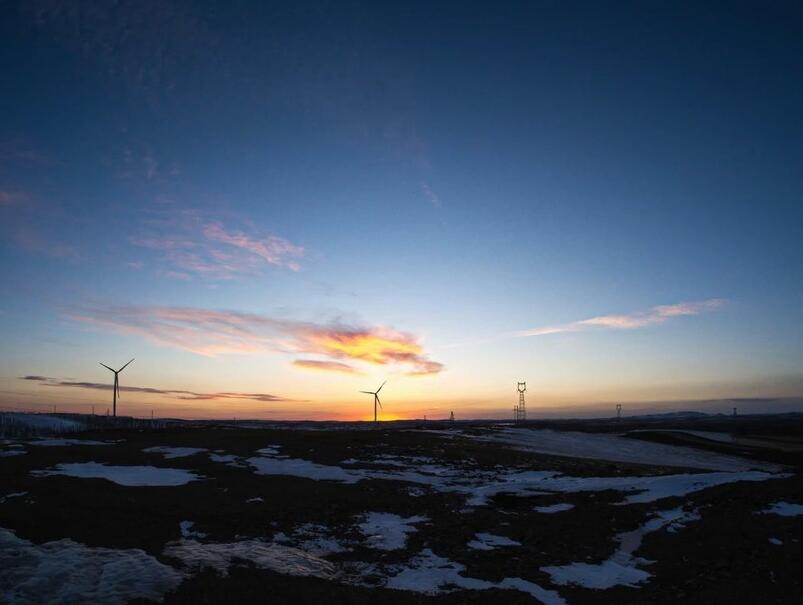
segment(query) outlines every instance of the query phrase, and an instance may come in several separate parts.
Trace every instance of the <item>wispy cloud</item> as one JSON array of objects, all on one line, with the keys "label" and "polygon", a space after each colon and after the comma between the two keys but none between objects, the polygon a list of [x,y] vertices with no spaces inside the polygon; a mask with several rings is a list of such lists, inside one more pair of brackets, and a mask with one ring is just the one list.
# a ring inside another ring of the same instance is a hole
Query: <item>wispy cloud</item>
[{"label": "wispy cloud", "polygon": [[421,182],[420,187],[423,194],[432,205],[433,207],[437,208],[441,208],[441,200],[439,196],[435,193],[427,182]]},{"label": "wispy cloud", "polygon": [[359,373],[354,367],[341,362],[305,359],[293,360],[292,364],[297,367],[307,369],[354,374]]},{"label": "wispy cloud", "polygon": [[542,336],[552,334],[583,331],[597,329],[628,330],[641,328],[664,323],[670,319],[677,317],[697,315],[701,313],[718,310],[727,302],[723,299],[709,299],[704,301],[692,302],[685,302],[676,304],[656,306],[646,311],[642,311],[626,314],[618,314],[598,316],[583,320],[562,324],[537,328],[516,332],[515,335],[523,337],[532,336]]},{"label": "wispy cloud", "polygon": [[[266,402],[285,401],[294,401],[283,397],[264,393],[228,392],[202,393],[185,390],[163,389],[150,387],[130,386],[120,386],[119,390],[125,392],[151,394],[169,396],[175,399],[196,401],[201,400],[217,400],[236,399]],[[100,383],[64,380],[36,375],[28,375],[19,378],[23,380],[34,381],[44,386],[88,389],[93,390],[112,390],[112,383]]]},{"label": "wispy cloud", "polygon": [[[436,374],[443,369],[443,364],[430,360],[418,338],[413,335],[382,326],[357,327],[335,322],[326,324],[278,319],[263,315],[221,310],[212,310],[184,307],[148,306],[111,306],[79,309],[68,312],[68,316],[75,320],[123,333],[137,335],[157,344],[181,349],[208,356],[273,352],[313,354],[326,358],[330,362],[354,361],[376,365],[391,365],[406,369],[406,374],[415,376]],[[309,360],[297,366],[318,369]]]},{"label": "wispy cloud", "polygon": [[263,232],[253,227],[248,229],[227,227],[219,220],[211,218],[201,211],[191,209],[171,210],[166,215],[150,221],[147,231],[129,240],[134,244],[157,252],[164,267],[160,274],[170,277],[186,279],[191,276],[212,279],[232,279],[252,275],[258,275],[265,266],[285,267],[293,271],[300,270],[299,260],[306,254],[304,248],[277,235]]}]

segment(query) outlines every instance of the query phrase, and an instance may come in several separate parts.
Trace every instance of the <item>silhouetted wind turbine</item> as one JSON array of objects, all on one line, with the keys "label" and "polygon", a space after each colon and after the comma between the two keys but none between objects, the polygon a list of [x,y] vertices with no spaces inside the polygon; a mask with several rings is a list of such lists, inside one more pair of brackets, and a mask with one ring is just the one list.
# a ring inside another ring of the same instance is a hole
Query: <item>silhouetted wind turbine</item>
[{"label": "silhouetted wind turbine", "polygon": [[113,416],[117,417],[116,416],[116,406],[117,400],[119,393],[119,382],[118,377],[119,373],[123,371],[134,360],[133,358],[118,370],[114,370],[114,369],[106,365],[101,362],[99,362],[102,366],[114,373],[113,396]]},{"label": "silhouetted wind turbine", "polygon": [[381,409],[381,403],[378,394],[386,383],[387,379],[375,392],[364,391],[360,391],[361,393],[370,394],[374,395],[374,421],[377,422],[377,404]]}]

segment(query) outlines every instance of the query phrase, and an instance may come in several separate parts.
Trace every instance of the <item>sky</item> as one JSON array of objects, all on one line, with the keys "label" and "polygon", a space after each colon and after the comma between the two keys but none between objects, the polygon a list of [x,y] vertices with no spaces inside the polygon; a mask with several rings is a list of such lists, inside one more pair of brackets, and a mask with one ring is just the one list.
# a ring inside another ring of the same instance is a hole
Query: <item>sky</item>
[{"label": "sky", "polygon": [[614,401],[629,410],[729,409],[735,397],[743,411],[803,411],[803,6],[799,3],[612,3],[90,2],[35,1],[3,4],[0,35],[0,408],[105,413],[111,402],[111,371],[136,358],[120,376],[119,414],[197,418],[369,419],[373,413],[371,391],[383,383],[382,418],[508,417],[517,399],[516,382],[526,381],[529,416],[613,413]]}]

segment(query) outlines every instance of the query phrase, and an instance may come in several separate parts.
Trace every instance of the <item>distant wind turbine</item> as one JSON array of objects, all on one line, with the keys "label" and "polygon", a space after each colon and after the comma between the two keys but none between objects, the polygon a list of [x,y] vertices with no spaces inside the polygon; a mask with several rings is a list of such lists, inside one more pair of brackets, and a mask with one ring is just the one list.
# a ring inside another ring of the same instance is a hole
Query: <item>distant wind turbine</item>
[{"label": "distant wind turbine", "polygon": [[117,417],[116,416],[116,407],[117,399],[119,395],[119,381],[118,379],[119,373],[123,371],[134,360],[133,358],[118,370],[114,370],[114,369],[106,365],[101,362],[99,362],[102,366],[114,373],[113,396],[113,416]]},{"label": "distant wind turbine", "polygon": [[363,391],[359,392],[366,394],[370,394],[374,396],[374,422],[377,422],[377,406],[382,407],[378,394],[386,383],[387,379],[375,392]]}]

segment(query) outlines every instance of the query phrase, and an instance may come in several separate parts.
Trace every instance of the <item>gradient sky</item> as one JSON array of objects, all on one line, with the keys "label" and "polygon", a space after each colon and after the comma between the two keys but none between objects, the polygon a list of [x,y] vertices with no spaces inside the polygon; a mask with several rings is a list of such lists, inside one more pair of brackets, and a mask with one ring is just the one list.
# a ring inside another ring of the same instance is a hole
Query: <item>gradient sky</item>
[{"label": "gradient sky", "polygon": [[4,5],[0,31],[2,81],[0,95],[0,402],[4,408],[106,411],[112,376],[98,361],[117,367],[137,357],[122,375],[121,413],[199,417],[368,418],[371,396],[358,394],[387,380],[384,418],[509,416],[517,380],[527,380],[530,413],[581,413],[593,404],[733,398],[803,396],[803,7],[798,3],[445,3],[59,2],[44,0]]}]

